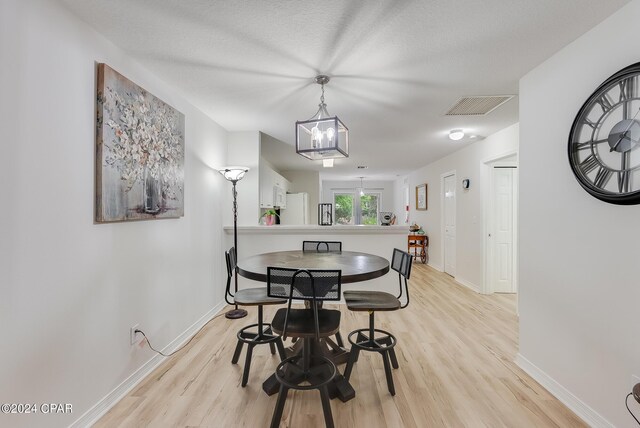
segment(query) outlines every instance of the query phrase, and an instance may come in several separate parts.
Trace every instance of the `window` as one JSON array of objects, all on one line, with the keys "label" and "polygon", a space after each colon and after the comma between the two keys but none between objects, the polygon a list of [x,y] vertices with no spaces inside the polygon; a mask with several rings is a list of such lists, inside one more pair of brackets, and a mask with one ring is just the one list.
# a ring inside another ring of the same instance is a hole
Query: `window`
[{"label": "window", "polygon": [[335,212],[334,214],[335,224],[348,225],[354,225],[354,194],[344,193],[335,193],[334,196],[334,202]]},{"label": "window", "polygon": [[335,209],[334,214],[335,224],[346,225],[379,225],[380,197],[380,193],[375,193],[367,192],[360,197],[359,193],[334,193],[334,205]]},{"label": "window", "polygon": [[373,225],[378,225],[379,201],[379,194],[367,193],[360,197],[360,220],[358,224]]}]

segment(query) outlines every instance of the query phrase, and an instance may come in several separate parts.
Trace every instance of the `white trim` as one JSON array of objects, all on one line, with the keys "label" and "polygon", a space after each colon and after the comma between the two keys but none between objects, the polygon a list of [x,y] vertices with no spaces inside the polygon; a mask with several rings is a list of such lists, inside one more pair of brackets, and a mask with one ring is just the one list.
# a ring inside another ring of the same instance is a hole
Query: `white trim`
[{"label": "white trim", "polygon": [[598,413],[546,373],[524,357],[519,352],[514,361],[518,366],[571,410],[579,417],[590,426],[596,428],[614,428],[615,426]]},{"label": "white trim", "polygon": [[[489,243],[487,238],[489,232],[488,228],[490,206],[492,187],[492,168],[501,160],[515,155],[517,159],[513,162],[509,162],[507,166],[515,166],[518,170],[519,175],[519,151],[517,149],[484,159],[481,163],[482,167],[481,171],[483,183],[487,183],[484,187],[482,202],[483,222],[482,263],[482,282],[479,293],[484,294],[492,294],[493,290],[489,290],[488,269],[487,270],[488,260],[487,255]],[[514,272],[514,287],[518,292],[518,278],[519,274],[518,257],[518,239],[519,235],[518,218],[514,218],[514,263],[515,267]],[[515,190],[517,200],[514,202],[516,211],[515,215],[519,217],[519,182]]]},{"label": "white trim", "polygon": [[[446,177],[454,176],[454,183],[456,182],[457,178],[456,170],[451,170],[440,175],[440,210],[441,236],[442,238],[440,244],[441,248],[442,268],[442,272],[445,272],[446,261],[445,256],[445,243],[446,239],[445,230],[445,220],[444,216],[445,212],[445,200],[444,181]],[[458,233],[457,214],[458,210],[457,203],[458,198],[456,193],[455,198],[455,209],[454,220],[455,224],[456,242],[455,246],[456,250],[456,262],[455,271],[457,274],[457,237]]]},{"label": "white trim", "polygon": [[[158,354],[156,354],[137,370],[70,425],[70,428],[90,427],[94,424],[107,412],[161,364],[167,359]],[[170,353],[182,346],[188,340],[201,328],[215,316],[225,307],[226,303],[223,301],[210,310],[175,339],[161,350],[164,353]]]},{"label": "white trim", "polygon": [[454,280],[463,286],[477,293],[479,293],[479,287],[471,282],[465,280],[458,277],[454,277]]},{"label": "white trim", "polygon": [[430,262],[426,263],[431,267],[440,272],[444,272],[443,266],[438,264],[433,264]]}]

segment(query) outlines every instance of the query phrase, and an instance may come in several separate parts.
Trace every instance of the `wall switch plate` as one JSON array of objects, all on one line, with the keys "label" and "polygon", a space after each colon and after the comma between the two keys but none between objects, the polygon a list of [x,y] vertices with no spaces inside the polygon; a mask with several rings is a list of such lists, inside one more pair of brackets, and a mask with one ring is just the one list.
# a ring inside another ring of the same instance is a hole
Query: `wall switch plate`
[{"label": "wall switch plate", "polygon": [[140,335],[142,334],[134,332],[139,329],[139,324],[135,324],[134,326],[130,327],[130,345],[132,345],[136,344],[138,336],[138,335],[142,336]]}]

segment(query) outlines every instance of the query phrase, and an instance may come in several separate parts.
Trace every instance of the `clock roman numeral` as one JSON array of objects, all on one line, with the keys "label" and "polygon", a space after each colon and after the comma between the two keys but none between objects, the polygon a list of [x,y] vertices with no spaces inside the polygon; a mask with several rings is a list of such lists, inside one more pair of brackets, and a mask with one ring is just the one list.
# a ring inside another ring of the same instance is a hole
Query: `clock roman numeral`
[{"label": "clock roman numeral", "polygon": [[587,174],[597,167],[599,164],[598,159],[592,154],[586,158],[579,164],[580,168],[584,173],[585,174]]},{"label": "clock roman numeral", "polygon": [[594,183],[597,187],[602,188],[604,188],[608,182],[612,175],[612,171],[608,169],[601,166],[598,171],[595,178]]},{"label": "clock roman numeral", "polygon": [[618,184],[618,189],[620,193],[625,193],[629,192],[629,185],[630,173],[629,169],[630,157],[630,151],[622,153],[621,162],[621,171],[617,172]]},{"label": "clock roman numeral", "polygon": [[601,107],[603,111],[603,113],[606,113],[612,109],[614,103],[610,96],[606,93],[603,95],[598,99],[596,101]]},{"label": "clock roman numeral", "polygon": [[631,77],[626,79],[619,82],[620,95],[619,102],[630,100],[633,96],[635,91],[635,77]]},{"label": "clock roman numeral", "polygon": [[629,171],[620,171],[617,173],[618,179],[618,189],[620,193],[627,193],[629,190]]},{"label": "clock roman numeral", "polygon": [[595,130],[597,127],[598,126],[597,123],[592,122],[590,119],[586,118],[585,118],[583,122],[585,124],[589,126],[593,129]]}]

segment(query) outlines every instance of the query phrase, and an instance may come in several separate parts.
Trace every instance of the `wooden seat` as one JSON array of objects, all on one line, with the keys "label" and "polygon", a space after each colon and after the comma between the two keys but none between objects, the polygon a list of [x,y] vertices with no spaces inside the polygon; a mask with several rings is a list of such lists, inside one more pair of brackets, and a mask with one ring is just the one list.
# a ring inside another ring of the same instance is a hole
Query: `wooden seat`
[{"label": "wooden seat", "polygon": [[[291,309],[288,315],[286,332],[288,336],[301,338],[308,337],[315,337],[316,333],[314,322],[313,310],[305,309]],[[319,337],[321,338],[334,335],[339,329],[341,313],[337,310],[333,310],[323,309],[318,311]],[[278,334],[282,334],[284,330],[285,320],[287,316],[287,309],[282,308],[277,311],[271,323],[273,331]]]},{"label": "wooden seat", "polygon": [[389,293],[376,291],[346,291],[343,293],[348,309],[354,311],[392,311],[400,308],[401,304],[397,297]]},{"label": "wooden seat", "polygon": [[[369,351],[381,353],[383,360],[388,389],[391,395],[395,395],[395,389],[390,364],[396,369],[399,367],[394,348],[397,342],[394,335],[386,331],[375,328],[375,311],[393,311],[409,306],[409,294],[407,282],[410,276],[412,261],[412,257],[408,252],[404,252],[398,249],[394,249],[391,266],[394,271],[398,272],[399,286],[399,294],[395,296],[389,293],[377,291],[348,291],[343,294],[349,310],[369,312],[369,327],[352,331],[347,338],[352,345],[344,376],[348,381],[354,365],[357,361],[360,351]],[[400,300],[403,294],[403,281],[406,292],[406,304],[402,305]]]},{"label": "wooden seat", "polygon": [[[230,250],[225,252],[225,257],[227,269],[227,281],[225,295],[225,299],[228,304],[233,304],[247,306],[258,306],[258,323],[248,325],[239,330],[237,334],[237,344],[232,359],[232,364],[237,364],[243,347],[245,343],[248,345],[243,373],[241,386],[245,387],[248,381],[253,350],[255,346],[263,344],[269,344],[272,356],[276,351],[276,346],[281,362],[286,357],[282,340],[279,335],[274,335],[270,324],[263,322],[263,305],[283,304],[286,303],[286,299],[270,297],[268,296],[266,287],[262,287],[239,290],[234,294],[231,293],[231,281],[236,269],[236,256],[235,249],[233,246]],[[233,297],[233,302],[229,300]]]},{"label": "wooden seat", "polygon": [[[320,394],[326,427],[334,428],[329,395],[328,384],[333,381],[337,373],[337,369],[334,363],[319,351],[320,340],[336,333],[339,329],[340,311],[319,308],[320,303],[325,300],[339,300],[341,288],[341,270],[311,270],[267,267],[267,283],[268,295],[272,297],[288,297],[287,309],[278,309],[272,323],[273,328],[284,337],[299,338],[303,344],[302,353],[283,360],[276,369],[275,377],[279,385],[278,396],[271,423],[271,428],[279,427],[289,389],[300,390],[318,389]],[[302,300],[309,304],[306,309],[291,309],[292,300]]]},{"label": "wooden seat", "polygon": [[273,304],[286,304],[286,299],[274,298],[267,296],[267,287],[255,287],[257,288],[242,289],[237,291],[234,296],[234,303],[239,305],[246,306],[268,305]]}]

